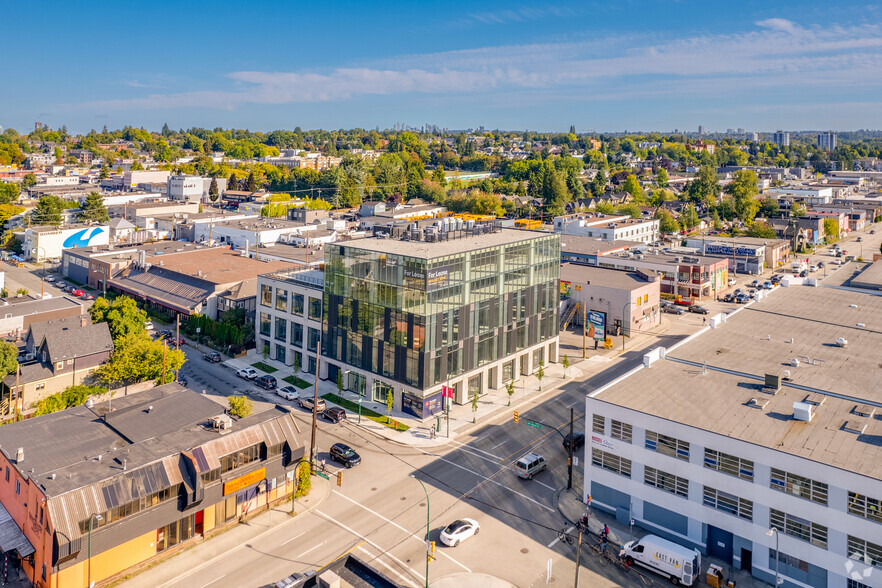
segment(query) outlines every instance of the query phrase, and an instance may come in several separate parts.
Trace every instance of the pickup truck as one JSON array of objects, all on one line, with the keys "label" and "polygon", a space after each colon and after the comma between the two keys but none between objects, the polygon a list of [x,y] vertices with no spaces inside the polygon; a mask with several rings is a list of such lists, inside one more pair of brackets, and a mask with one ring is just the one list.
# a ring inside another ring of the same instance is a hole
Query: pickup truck
[{"label": "pickup truck", "polygon": [[248,380],[254,380],[258,375],[257,371],[253,368],[244,368],[237,371],[236,374],[239,377]]}]

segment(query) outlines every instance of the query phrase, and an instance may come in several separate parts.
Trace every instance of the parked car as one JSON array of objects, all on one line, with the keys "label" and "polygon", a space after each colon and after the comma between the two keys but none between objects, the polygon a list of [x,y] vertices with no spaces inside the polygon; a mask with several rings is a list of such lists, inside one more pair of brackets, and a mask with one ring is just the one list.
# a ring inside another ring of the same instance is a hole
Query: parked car
[{"label": "parked car", "polygon": [[877,230],[873,229],[869,231],[869,234],[873,235],[877,232],[875,231]]},{"label": "parked car", "polygon": [[322,411],[322,417],[336,424],[346,419],[346,413],[344,409],[337,407],[332,407],[326,409]]},{"label": "parked car", "polygon": [[709,314],[709,311],[704,307],[697,305],[691,305],[688,310],[692,313],[703,314]]},{"label": "parked car", "polygon": [[737,295],[742,293],[745,291],[741,288],[736,288],[733,292],[733,294],[737,296]]},{"label": "parked car", "polygon": [[753,280],[749,285],[749,287],[754,288],[755,288],[760,285],[760,280]]},{"label": "parked car", "polygon": [[82,289],[78,288],[72,288],[70,292],[70,294],[76,297],[80,297],[84,295],[85,293]]},{"label": "parked car", "polygon": [[473,519],[467,518],[454,521],[442,530],[439,537],[442,543],[451,547],[456,547],[463,541],[479,533],[480,529],[479,523]]},{"label": "parked car", "polygon": [[679,315],[685,314],[686,310],[682,307],[678,306],[671,305],[663,307],[662,311],[667,313]]},{"label": "parked car", "polygon": [[803,270],[799,273],[799,277],[808,277],[808,270]]},{"label": "parked car", "polygon": [[859,236],[856,241],[858,242],[862,242],[863,240],[862,236]]},{"label": "parked car", "polygon": [[202,358],[206,361],[213,363],[218,363],[222,361],[222,358],[219,352],[214,351],[211,352],[203,353]]},{"label": "parked car", "polygon": [[188,385],[188,379],[186,376],[179,374],[177,380],[177,382],[181,385],[185,387]]},{"label": "parked car", "polygon": [[350,447],[342,443],[336,443],[331,446],[329,453],[332,460],[343,464],[347,469],[358,465],[362,462],[359,454]]},{"label": "parked car", "polygon": [[65,282],[61,281],[60,281],[56,283],[56,285],[57,287],[63,290],[66,288],[67,288],[67,284]]},{"label": "parked car", "polygon": [[825,262],[823,261],[819,261],[817,265],[818,268],[822,268],[825,267]]},{"label": "parked car", "polygon": [[90,300],[88,301],[94,300],[94,296],[91,294],[86,293],[82,298],[84,300]]},{"label": "parked car", "polygon": [[276,394],[281,397],[287,400],[292,401],[298,399],[299,393],[297,389],[292,386],[285,386],[276,390]]},{"label": "parked car", "polygon": [[818,270],[818,266],[814,264],[813,264],[809,266],[809,271],[811,272],[815,272]]},{"label": "parked car", "polygon": [[737,282],[737,280],[733,278],[729,278],[727,283],[728,283],[729,286],[732,286],[736,284]]},{"label": "parked car", "polygon": [[275,377],[270,375],[263,375],[255,378],[254,382],[259,386],[267,390],[271,390],[277,387],[277,381]]},{"label": "parked car", "polygon": [[55,281],[56,278],[54,276],[50,275],[45,277],[45,281],[50,283]]},{"label": "parked car", "polygon": [[724,302],[730,303],[735,301],[735,295],[731,293],[727,293],[722,299],[723,303]]},{"label": "parked car", "polygon": [[164,329],[164,330],[159,331],[159,336],[165,338],[170,338],[174,335],[172,331],[168,329]]},{"label": "parked car", "polygon": [[750,301],[750,296],[749,296],[745,293],[738,293],[734,298],[735,303],[738,304],[745,304]]},{"label": "parked car", "polygon": [[694,303],[690,300],[686,299],[679,299],[674,301],[674,305],[682,306],[686,307],[690,306]]},{"label": "parked car", "polygon": [[147,320],[149,321],[145,321],[144,325],[146,330],[150,331],[154,330],[154,326],[152,322],[153,321]]},{"label": "parked car", "polygon": [[236,374],[239,377],[248,380],[254,380],[258,375],[257,371],[253,368],[244,368],[237,371]]},{"label": "parked car", "polygon": [[750,299],[756,299],[757,294],[757,290],[756,289],[752,289],[748,291],[747,294]]},{"label": "parked car", "polygon": [[776,284],[769,280],[763,283],[763,287],[768,290],[773,290]]},{"label": "parked car", "polygon": [[[313,396],[303,396],[299,398],[299,403],[302,408],[310,410],[313,410]],[[317,410],[322,411],[326,409],[326,404],[323,399],[319,398],[317,405]]]},{"label": "parked car", "polygon": [[[574,451],[585,445],[585,436],[583,433],[575,432],[573,435],[573,451]],[[562,444],[565,450],[569,452],[570,439],[570,435],[568,434],[563,437]]]},{"label": "parked car", "polygon": [[275,583],[273,588],[300,588],[305,585],[305,583],[316,575],[315,571],[310,570],[302,573],[294,573]]}]

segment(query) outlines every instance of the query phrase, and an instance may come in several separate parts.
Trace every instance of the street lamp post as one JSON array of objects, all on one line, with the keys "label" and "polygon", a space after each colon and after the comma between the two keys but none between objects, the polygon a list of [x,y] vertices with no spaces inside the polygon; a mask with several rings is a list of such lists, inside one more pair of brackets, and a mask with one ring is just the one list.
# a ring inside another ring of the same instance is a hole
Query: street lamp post
[{"label": "street lamp post", "polygon": [[781,581],[779,573],[779,563],[780,559],[779,546],[779,532],[776,527],[772,527],[766,534],[771,537],[774,534],[776,541],[776,547],[775,551],[776,555],[776,564],[775,568],[776,582],[776,586],[780,585]]},{"label": "street lamp post", "polygon": [[426,496],[427,504],[427,517],[425,541],[426,541],[426,569],[425,588],[429,588],[429,546],[430,518],[430,501],[427,489],[421,480],[418,479],[414,474],[410,474],[410,477],[417,480],[423,488]]},{"label": "street lamp post", "polygon": [[626,311],[630,305],[631,306],[633,302],[629,300],[629,302],[623,307],[622,320],[622,346],[623,352],[625,349],[625,321]]},{"label": "street lamp post", "polygon": [[32,249],[32,254],[41,250],[43,251],[42,265],[41,270],[41,300],[44,295],[45,271],[46,257],[46,252],[44,248],[39,246]]},{"label": "street lamp post", "polygon": [[88,584],[89,588],[93,586],[91,578],[91,540],[93,525],[93,520],[97,520],[99,523],[103,520],[103,516],[96,513],[91,514],[89,519],[88,548]]}]

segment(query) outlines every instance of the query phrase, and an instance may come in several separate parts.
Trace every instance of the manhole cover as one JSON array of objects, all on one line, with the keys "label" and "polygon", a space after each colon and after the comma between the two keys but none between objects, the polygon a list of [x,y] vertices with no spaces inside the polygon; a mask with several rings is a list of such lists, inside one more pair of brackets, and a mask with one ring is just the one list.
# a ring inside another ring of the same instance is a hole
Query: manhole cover
[{"label": "manhole cover", "polygon": [[527,548],[523,548],[519,551],[523,554],[527,554],[529,551],[529,549]]},{"label": "manhole cover", "polygon": [[378,488],[375,487],[371,488],[371,491],[376,491],[377,489]]}]

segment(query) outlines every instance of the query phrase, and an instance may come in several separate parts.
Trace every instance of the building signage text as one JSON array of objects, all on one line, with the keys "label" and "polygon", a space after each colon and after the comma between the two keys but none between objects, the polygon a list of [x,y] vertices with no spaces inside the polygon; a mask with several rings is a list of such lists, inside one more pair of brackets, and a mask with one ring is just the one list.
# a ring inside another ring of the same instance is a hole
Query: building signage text
[{"label": "building signage text", "polygon": [[445,287],[449,284],[449,269],[448,265],[443,267],[435,268],[428,271],[428,274],[426,284],[426,290],[431,291]]},{"label": "building signage text", "polygon": [[604,448],[604,449],[615,450],[615,445],[612,441],[598,435],[594,434],[591,437],[592,444]]},{"label": "building signage text", "polygon": [[262,468],[234,479],[224,484],[224,490],[223,494],[226,495],[237,492],[266,478],[266,468]]}]

